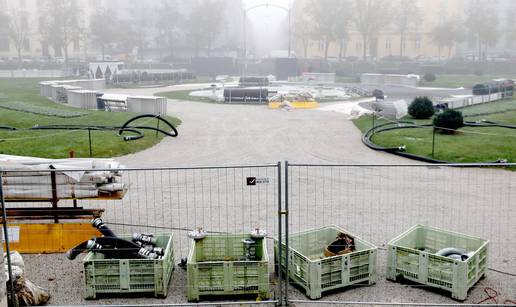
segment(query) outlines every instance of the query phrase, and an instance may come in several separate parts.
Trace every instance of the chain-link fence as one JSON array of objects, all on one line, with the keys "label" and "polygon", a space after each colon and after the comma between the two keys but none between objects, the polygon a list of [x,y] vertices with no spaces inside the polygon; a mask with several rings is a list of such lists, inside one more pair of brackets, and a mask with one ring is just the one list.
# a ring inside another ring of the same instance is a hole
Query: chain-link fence
[{"label": "chain-link fence", "polygon": [[[193,245],[187,232],[201,227],[210,234],[228,237],[236,233],[248,234],[257,227],[267,231],[269,301],[255,294],[241,297],[227,297],[201,296],[201,305],[224,305],[226,301],[250,304],[258,297],[265,300],[256,304],[279,304],[288,302],[301,306],[316,304],[377,305],[402,304],[444,306],[462,303],[450,298],[450,291],[437,290],[427,285],[387,280],[388,254],[388,242],[416,225],[423,225],[465,234],[489,240],[486,277],[472,285],[465,303],[501,304],[515,300],[516,273],[516,209],[514,205],[516,198],[514,165],[435,166],[423,165],[304,165],[287,163],[284,167],[279,164],[252,166],[189,168],[126,169],[116,173],[117,183],[123,183],[123,197],[105,197],[98,195],[75,201],[65,199],[66,193],[90,193],[86,186],[76,186],[72,192],[66,190],[65,170],[56,170],[53,180],[50,171],[39,171],[36,175],[24,176],[24,171],[2,171],[2,191],[6,201],[5,210],[11,250],[28,249],[33,252],[23,254],[26,278],[49,290],[51,296],[50,305],[137,305],[164,304],[171,306],[188,304],[190,273],[178,265],[188,257]],[[175,267],[166,298],[124,296],[115,298],[99,295],[99,300],[85,300],[83,255],[71,262],[63,253],[45,254],[41,250],[60,250],[48,227],[23,229],[30,224],[67,225],[84,224],[82,228],[65,229],[63,233],[87,239],[91,234],[90,218],[101,215],[104,223],[118,235],[129,235],[133,233],[172,234]],[[329,268],[324,278],[301,281],[310,274],[300,261],[314,262],[325,261],[327,257],[319,246],[322,237],[298,234],[331,226],[355,236],[355,246],[360,247],[359,239],[378,247],[375,252],[361,257],[355,272],[344,273],[342,263]],[[340,290],[338,283],[353,274],[364,281]],[[280,266],[289,268],[289,282],[274,272],[281,274]],[[273,238],[280,238],[287,248],[275,250]],[[214,285],[221,280],[210,274],[204,285]],[[237,238],[240,251],[245,254],[245,243]],[[70,170],[69,176],[84,175],[80,170]],[[31,196],[32,201],[22,200],[21,192]],[[368,265],[374,254],[377,265]],[[372,273],[376,276],[371,282],[365,277]],[[301,257],[304,248],[309,251],[305,258]],[[219,244],[223,254],[229,251]],[[252,289],[250,284],[238,290]]]}]

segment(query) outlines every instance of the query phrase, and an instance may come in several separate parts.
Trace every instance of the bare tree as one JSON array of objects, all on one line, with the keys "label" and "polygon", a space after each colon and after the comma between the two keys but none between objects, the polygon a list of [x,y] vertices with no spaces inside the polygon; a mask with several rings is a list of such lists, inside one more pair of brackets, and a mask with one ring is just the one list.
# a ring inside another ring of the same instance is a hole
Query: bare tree
[{"label": "bare tree", "polygon": [[297,14],[295,19],[293,23],[293,36],[294,40],[298,42],[302,46],[303,50],[303,57],[306,58],[308,57],[308,49],[310,45],[312,37],[312,29],[309,21],[305,14]]},{"label": "bare tree", "polygon": [[198,56],[200,48],[208,48],[208,55],[209,55],[214,43],[221,31],[225,17],[224,2],[219,0],[201,0],[203,1],[198,1],[190,15],[188,21],[188,37],[193,46],[196,58]]},{"label": "bare tree", "polygon": [[370,49],[374,48],[379,34],[382,28],[384,28],[389,25],[390,4],[388,0],[354,0],[354,7],[352,17],[356,29],[360,34],[362,38],[363,48],[363,58],[366,59]]},{"label": "bare tree", "polygon": [[516,23],[516,4],[513,4],[506,13],[505,23],[505,27],[506,39],[509,44],[512,48],[516,43],[516,27],[514,26]]},{"label": "bare tree", "polygon": [[448,48],[448,58],[450,58],[452,50],[457,44],[465,40],[464,33],[461,27],[459,20],[455,19],[450,19],[445,22],[437,26],[432,30],[431,35],[433,40],[438,46],[439,54],[439,58],[441,58],[441,49],[444,47]]},{"label": "bare tree", "polygon": [[398,0],[395,16],[393,23],[397,31],[400,38],[400,57],[403,57],[404,47],[406,43],[407,36],[413,29],[417,24],[420,19],[421,15],[419,4],[419,0]]},{"label": "bare tree", "polygon": [[102,54],[102,62],[105,58],[106,47],[113,44],[117,39],[117,32],[116,25],[118,24],[118,20],[116,14],[113,10],[109,9],[100,8],[90,16],[90,31],[91,39],[94,44],[99,47]]},{"label": "bare tree", "polygon": [[178,0],[173,0],[169,1],[165,0],[162,0],[160,4],[157,8],[157,23],[156,21],[157,35],[156,40],[159,46],[165,46],[168,50],[170,55],[174,55],[174,49],[177,45],[176,43],[180,34],[180,29],[184,22],[184,18],[177,9],[178,5]]},{"label": "bare tree", "polygon": [[22,52],[25,46],[25,43],[30,31],[30,27],[26,16],[26,12],[22,11],[20,9],[11,11],[8,26],[9,32],[9,36],[14,45],[17,52],[18,58],[18,62],[20,63],[22,59]]},{"label": "bare tree", "polygon": [[347,35],[346,18],[341,15],[348,1],[338,0],[312,0],[310,3],[308,14],[310,18],[310,23],[312,27],[311,33],[317,38],[324,43],[324,57],[327,61],[329,50],[332,44],[338,40],[345,39]]},{"label": "bare tree", "polygon": [[496,45],[500,35],[496,35],[499,24],[499,19],[495,10],[488,1],[477,0],[475,1],[471,1],[466,13],[466,20],[465,24],[468,30],[469,38],[471,39],[475,39],[477,44],[479,60],[487,56],[488,46]]},{"label": "bare tree", "polygon": [[81,12],[76,0],[44,0],[42,6],[42,11],[40,15],[40,31],[44,41],[50,42],[55,52],[55,56],[61,56],[63,51],[66,62],[69,58],[68,48],[71,43],[78,39],[81,29],[81,24],[80,20]]}]

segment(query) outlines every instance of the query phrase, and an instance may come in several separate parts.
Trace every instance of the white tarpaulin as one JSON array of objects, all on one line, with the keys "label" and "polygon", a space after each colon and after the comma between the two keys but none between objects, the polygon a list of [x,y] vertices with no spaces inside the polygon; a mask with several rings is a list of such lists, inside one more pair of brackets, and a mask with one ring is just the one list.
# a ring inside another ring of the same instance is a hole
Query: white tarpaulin
[{"label": "white tarpaulin", "polygon": [[52,179],[50,170],[55,170],[55,184],[58,198],[81,198],[98,197],[100,193],[105,195],[122,191],[126,188],[122,181],[120,169],[124,167],[120,163],[112,159],[47,159],[4,155],[0,155],[0,169],[2,173],[2,181],[5,197],[22,199],[43,198],[52,198]]}]

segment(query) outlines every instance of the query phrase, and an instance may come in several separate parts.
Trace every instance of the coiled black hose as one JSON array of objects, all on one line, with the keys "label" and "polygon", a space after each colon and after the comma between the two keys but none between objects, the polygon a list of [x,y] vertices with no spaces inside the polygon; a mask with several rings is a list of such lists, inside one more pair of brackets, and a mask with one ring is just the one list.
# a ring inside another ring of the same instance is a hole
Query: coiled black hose
[{"label": "coiled black hose", "polygon": [[[370,129],[363,134],[362,141],[367,147],[376,151],[381,151],[418,161],[436,164],[450,164],[450,162],[417,155],[405,152],[406,147],[403,144],[398,147],[384,147],[376,144],[371,140],[376,134],[394,130],[409,129],[413,129],[433,127],[432,124],[419,125],[413,122],[402,121],[404,122],[394,122],[377,125],[377,126]],[[484,128],[495,127],[512,129],[516,129],[516,126],[510,125],[484,120],[479,122],[465,122],[465,127],[475,127]],[[496,163],[500,163],[500,161],[496,161],[492,162],[486,162],[491,164]]]},{"label": "coiled black hose", "polygon": [[130,127],[132,128],[153,130],[164,134],[170,137],[176,137],[178,136],[178,132],[176,128],[168,121],[164,118],[159,115],[139,115],[127,121],[120,129],[119,135],[122,135],[123,131],[122,130],[128,127],[130,123],[142,118],[155,118],[163,122],[174,132],[173,134],[158,128],[147,126],[142,126]]},{"label": "coiled black hose", "polygon": [[[132,141],[141,139],[145,136],[142,130],[149,130],[158,132],[170,137],[178,137],[178,130],[166,119],[158,115],[140,115],[130,119],[121,126],[90,125],[64,125],[60,124],[56,125],[49,125],[41,126],[37,125],[27,129],[21,129],[14,127],[4,126],[0,126],[0,130],[18,131],[25,130],[80,130],[103,131],[116,131],[120,137],[122,135],[124,141]],[[156,127],[148,126],[130,126],[131,123],[142,118],[155,118],[159,121],[162,122],[171,129],[172,133]],[[124,133],[132,133],[132,135],[123,136]]]}]

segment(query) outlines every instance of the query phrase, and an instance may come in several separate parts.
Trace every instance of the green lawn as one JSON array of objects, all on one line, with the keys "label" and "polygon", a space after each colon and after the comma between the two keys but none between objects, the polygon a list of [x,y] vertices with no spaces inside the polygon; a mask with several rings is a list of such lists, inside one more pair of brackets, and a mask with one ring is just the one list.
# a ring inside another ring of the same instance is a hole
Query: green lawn
[{"label": "green lawn", "polygon": [[432,82],[427,82],[422,80],[420,84],[421,87],[428,87],[451,88],[457,88],[462,87],[469,88],[473,88],[474,85],[492,80],[493,79],[508,78],[512,79],[516,78],[516,75],[485,75],[481,76],[473,75],[442,75],[438,74],[436,77],[436,81]]},{"label": "green lawn", "polygon": [[[452,162],[462,163],[485,162],[491,162],[501,159],[506,159],[510,162],[516,162],[516,130],[500,128],[480,128],[466,127],[461,129],[462,133],[451,135],[436,134],[435,159]],[[390,131],[375,135],[372,139],[374,143],[386,147],[406,146],[407,152],[431,158],[432,148],[432,128],[422,128],[420,129],[407,129]],[[503,101],[465,108],[461,111],[466,115],[472,115],[465,120],[472,121],[484,119],[502,123],[516,125],[516,100]],[[357,127],[364,132],[372,127],[372,116],[364,116],[354,121]],[[377,124],[385,123],[385,120],[376,120]],[[421,124],[431,122],[427,121],[415,121]],[[409,116],[403,120],[414,121]]]},{"label": "green lawn", "polygon": [[[7,95],[9,99],[0,99],[0,104],[7,102],[11,105],[15,102],[20,102],[20,109],[26,108],[27,105],[32,105],[34,110],[48,110],[48,114],[86,113],[82,117],[67,118],[16,111],[0,108],[0,125],[21,128],[28,128],[37,125],[73,124],[78,125],[100,125],[113,126],[122,125],[125,121],[139,114],[131,113],[114,113],[99,111],[88,111],[57,104],[39,95],[39,88],[38,84],[42,79],[0,79],[0,92]],[[57,130],[43,131],[24,131],[10,132],[0,129],[0,153],[5,154],[33,156],[52,158],[66,158],[71,150],[76,151],[76,157],[89,157],[88,131],[61,131]],[[92,131],[92,149],[94,157],[114,157],[137,152],[161,142],[163,135],[156,136],[154,132],[146,131],[143,139],[129,142],[125,142],[114,132]],[[156,125],[156,120],[143,119],[135,124],[142,125]],[[174,125],[178,125],[182,122],[176,118],[167,117]]]}]

